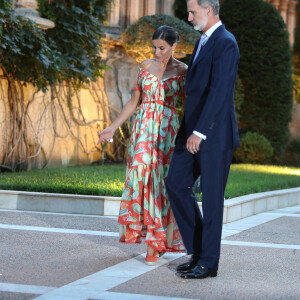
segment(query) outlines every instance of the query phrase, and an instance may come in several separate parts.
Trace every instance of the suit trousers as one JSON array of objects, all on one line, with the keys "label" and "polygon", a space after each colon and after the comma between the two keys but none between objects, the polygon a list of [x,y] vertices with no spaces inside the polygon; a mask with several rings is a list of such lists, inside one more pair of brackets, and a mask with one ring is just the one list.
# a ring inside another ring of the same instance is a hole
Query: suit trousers
[{"label": "suit trousers", "polygon": [[[206,152],[200,151],[193,155],[186,149],[186,139],[177,141],[174,151],[166,183],[168,197],[180,232],[188,254],[199,254],[199,260],[197,264],[214,270],[218,269],[220,254],[224,200],[224,194],[233,154],[233,150],[213,150]],[[195,181],[195,170],[200,171],[200,178],[202,194],[202,205],[203,217],[200,211],[198,204],[192,189]]]}]

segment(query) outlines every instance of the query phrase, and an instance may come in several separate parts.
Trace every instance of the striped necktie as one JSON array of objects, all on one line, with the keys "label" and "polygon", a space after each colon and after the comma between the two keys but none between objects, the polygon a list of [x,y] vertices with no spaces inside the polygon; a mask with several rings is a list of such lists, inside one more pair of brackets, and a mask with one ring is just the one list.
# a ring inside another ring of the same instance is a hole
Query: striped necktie
[{"label": "striped necktie", "polygon": [[193,63],[194,63],[202,47],[203,46],[204,46],[208,39],[208,37],[204,32],[201,36],[197,51],[194,57]]}]

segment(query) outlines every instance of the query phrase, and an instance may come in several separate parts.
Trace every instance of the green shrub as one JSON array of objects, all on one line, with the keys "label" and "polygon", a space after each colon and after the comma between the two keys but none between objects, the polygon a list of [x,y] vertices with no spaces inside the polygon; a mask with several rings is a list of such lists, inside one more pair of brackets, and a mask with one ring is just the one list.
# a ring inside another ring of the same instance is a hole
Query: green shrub
[{"label": "green shrub", "polygon": [[200,33],[187,24],[183,21],[175,17],[170,16],[166,15],[151,15],[149,16],[145,16],[141,18],[134,24],[128,27],[122,35],[122,41],[125,48],[128,54],[133,57],[139,62],[149,58],[153,57],[152,36],[155,30],[159,27],[163,25],[171,26],[176,30],[180,37],[179,42],[176,48],[175,56],[182,56],[182,54],[188,54],[192,53],[196,40],[200,37]]},{"label": "green shrub", "polygon": [[292,65],[291,52],[287,29],[282,18],[274,7],[269,3],[262,0],[223,0],[221,7],[220,16],[227,29],[235,35],[239,46],[241,57],[239,67],[239,75],[244,87],[245,98],[241,108],[240,117],[241,133],[249,131],[258,133],[266,137],[271,143],[277,155],[281,155],[286,145],[289,135],[288,124],[291,119],[293,86],[292,75]]},{"label": "green shrub", "polygon": [[241,144],[240,148],[236,149],[234,155],[235,159],[239,162],[246,163],[259,163],[264,164],[270,161],[274,151],[272,146],[270,142],[263,136],[257,133],[248,132],[241,137]]}]

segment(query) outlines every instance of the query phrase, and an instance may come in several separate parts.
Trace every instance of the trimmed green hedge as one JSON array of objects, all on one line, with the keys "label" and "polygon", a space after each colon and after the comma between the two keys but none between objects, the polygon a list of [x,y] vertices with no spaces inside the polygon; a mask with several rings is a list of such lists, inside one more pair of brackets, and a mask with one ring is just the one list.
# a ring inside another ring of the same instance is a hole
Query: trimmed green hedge
[{"label": "trimmed green hedge", "polygon": [[291,52],[287,29],[285,24],[278,12],[271,4],[261,0],[223,0],[221,7],[220,17],[227,29],[235,35],[240,49],[241,57],[239,67],[239,76],[243,83],[245,96],[241,109],[240,124],[241,133],[249,131],[256,132],[266,137],[271,143],[275,151],[275,155],[281,155],[286,145],[289,135],[288,124],[291,118],[293,86],[292,77],[292,67]]},{"label": "trimmed green hedge", "polygon": [[300,139],[294,139],[290,141],[286,149],[283,163],[289,165],[297,166],[300,167]]},{"label": "trimmed green hedge", "polygon": [[241,80],[238,75],[236,80],[235,87],[235,102],[236,116],[238,124],[240,123],[241,115],[241,110],[245,95],[244,94],[244,88]]},{"label": "trimmed green hedge", "polygon": [[[295,31],[295,39],[293,47],[293,64],[294,72],[293,76],[294,82],[295,95],[295,99],[299,104],[300,102],[300,18],[298,17],[297,20]],[[299,16],[300,14],[300,3],[298,2],[296,10],[297,14]]]},{"label": "trimmed green hedge", "polygon": [[190,24],[190,22],[188,22],[188,18],[187,7],[186,1],[180,0],[175,0],[174,4],[174,8],[175,16],[182,20],[183,20],[187,23]]}]

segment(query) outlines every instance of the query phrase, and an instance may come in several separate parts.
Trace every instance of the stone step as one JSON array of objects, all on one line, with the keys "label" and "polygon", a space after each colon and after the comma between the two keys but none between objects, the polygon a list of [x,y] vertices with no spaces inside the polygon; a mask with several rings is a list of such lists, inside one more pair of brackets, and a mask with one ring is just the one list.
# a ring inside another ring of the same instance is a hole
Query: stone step
[{"label": "stone step", "polygon": [[[111,216],[118,216],[121,198],[119,197],[97,196],[84,195],[62,194],[1,190],[0,190],[0,209],[51,212],[98,215]],[[229,223],[247,217],[263,212],[270,211],[275,209],[293,206],[300,205],[300,187],[290,189],[280,190],[261,193],[252,194],[225,200],[224,208],[223,223]],[[199,204],[200,210],[202,207],[201,202]]]}]

